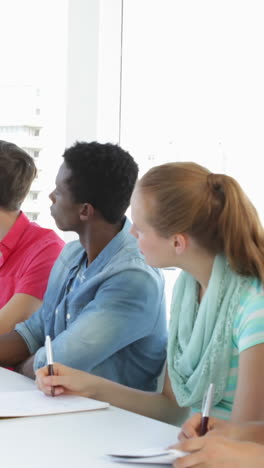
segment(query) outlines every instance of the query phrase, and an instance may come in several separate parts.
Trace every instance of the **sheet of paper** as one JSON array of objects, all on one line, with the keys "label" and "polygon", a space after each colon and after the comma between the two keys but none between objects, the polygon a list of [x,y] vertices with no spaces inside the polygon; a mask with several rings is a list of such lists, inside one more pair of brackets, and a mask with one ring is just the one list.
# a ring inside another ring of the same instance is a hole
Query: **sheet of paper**
[{"label": "sheet of paper", "polygon": [[88,398],[72,395],[62,395],[55,397],[47,396],[38,390],[30,390],[32,391],[0,392],[0,417],[16,417],[29,416],[64,413],[85,411],[101,409],[109,407],[109,403],[93,400]]},{"label": "sheet of paper", "polygon": [[117,451],[107,455],[114,461],[118,462],[133,463],[160,464],[171,464],[175,460],[180,457],[185,455],[186,453],[182,452],[178,450],[159,448],[148,448],[146,449],[131,452]]}]

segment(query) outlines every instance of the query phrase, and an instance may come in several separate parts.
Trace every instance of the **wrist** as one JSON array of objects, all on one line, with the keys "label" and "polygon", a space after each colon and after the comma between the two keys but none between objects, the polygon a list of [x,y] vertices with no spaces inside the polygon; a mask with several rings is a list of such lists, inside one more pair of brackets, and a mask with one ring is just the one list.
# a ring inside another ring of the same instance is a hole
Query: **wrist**
[{"label": "wrist", "polygon": [[87,380],[83,396],[97,400],[103,400],[101,397],[101,389],[103,378],[90,374],[85,373],[86,375],[86,380]]},{"label": "wrist", "polygon": [[106,379],[105,379],[101,377],[96,377],[94,384],[94,398],[101,401],[104,401],[105,397],[105,383],[107,382]]},{"label": "wrist", "polygon": [[88,398],[96,399],[97,389],[97,381],[98,377],[91,374],[87,372],[78,370],[76,369],[72,369],[72,373],[68,376],[72,383],[69,387],[69,389],[72,393]]}]

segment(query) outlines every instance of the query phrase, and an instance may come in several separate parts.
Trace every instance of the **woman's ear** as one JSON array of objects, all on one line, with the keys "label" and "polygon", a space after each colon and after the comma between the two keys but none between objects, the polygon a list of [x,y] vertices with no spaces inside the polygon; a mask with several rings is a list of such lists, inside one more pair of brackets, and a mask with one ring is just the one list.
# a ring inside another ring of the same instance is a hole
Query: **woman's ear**
[{"label": "woman's ear", "polygon": [[186,249],[188,244],[188,235],[184,233],[179,233],[181,234],[175,234],[173,237],[173,244],[175,251],[177,255],[181,255]]},{"label": "woman's ear", "polygon": [[93,206],[89,203],[85,203],[80,206],[80,217],[81,221],[86,221],[90,220],[93,216],[95,211]]}]

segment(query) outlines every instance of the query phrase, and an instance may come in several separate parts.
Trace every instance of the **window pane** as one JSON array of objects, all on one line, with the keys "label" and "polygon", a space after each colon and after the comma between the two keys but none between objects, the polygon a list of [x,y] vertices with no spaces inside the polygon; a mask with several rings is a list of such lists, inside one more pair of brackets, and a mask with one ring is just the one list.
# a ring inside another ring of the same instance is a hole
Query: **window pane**
[{"label": "window pane", "polygon": [[192,160],[209,167],[212,171],[228,173],[238,179],[264,219],[262,162],[264,151],[263,129],[264,125],[264,70],[262,63],[264,36],[262,2],[258,0],[213,2],[209,0],[143,0],[124,0],[122,74],[121,144],[130,150],[138,159],[142,172],[153,165],[172,160]]},{"label": "window pane", "polygon": [[[31,215],[31,219],[37,220],[43,226],[56,228],[55,224],[50,215],[48,194],[53,188],[58,167],[61,163],[61,156],[65,147],[65,117],[67,33],[67,14],[68,2],[64,0],[10,0],[1,2],[1,17],[0,40],[4,46],[1,50],[0,99],[0,138],[6,140],[14,142],[26,150],[35,160],[38,170],[38,175],[31,188],[31,193],[22,208]],[[32,193],[39,194],[34,200],[34,211],[29,207],[32,203]]]}]

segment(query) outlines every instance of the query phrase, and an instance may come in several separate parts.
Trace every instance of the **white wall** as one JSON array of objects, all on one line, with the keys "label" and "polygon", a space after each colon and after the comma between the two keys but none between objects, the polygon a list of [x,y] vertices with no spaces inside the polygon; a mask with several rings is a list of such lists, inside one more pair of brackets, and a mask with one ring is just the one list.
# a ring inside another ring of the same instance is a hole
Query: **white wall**
[{"label": "white wall", "polygon": [[97,137],[100,142],[107,142],[118,143],[120,139],[120,123],[122,72],[122,13],[122,0],[100,0],[99,46],[98,89],[98,101],[97,124]]},{"label": "white wall", "polygon": [[66,146],[70,146],[77,140],[94,141],[97,137],[98,76],[99,20],[99,15],[100,1],[94,0],[69,0],[68,19],[68,46],[67,65],[66,130]]}]

